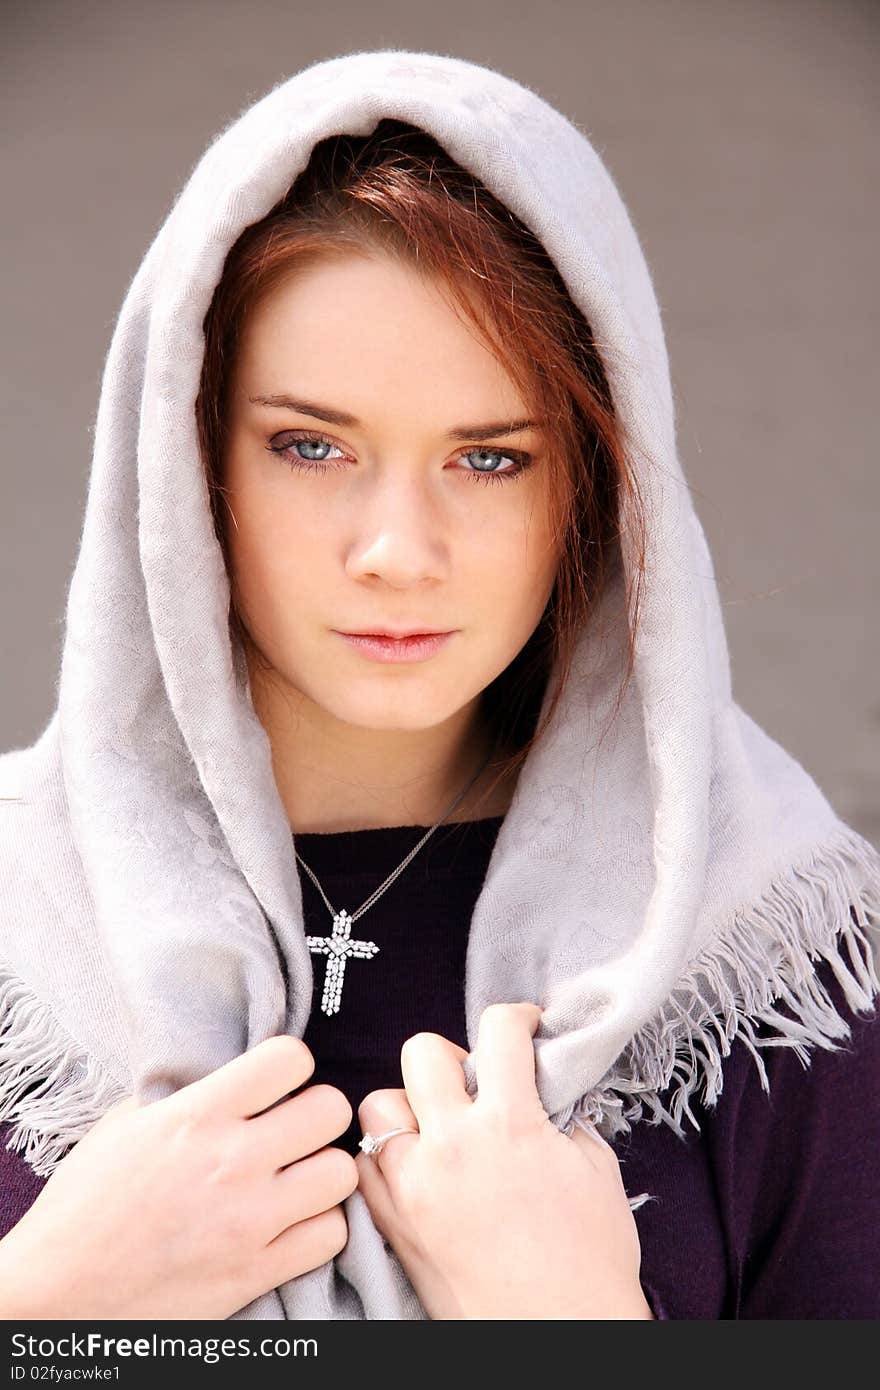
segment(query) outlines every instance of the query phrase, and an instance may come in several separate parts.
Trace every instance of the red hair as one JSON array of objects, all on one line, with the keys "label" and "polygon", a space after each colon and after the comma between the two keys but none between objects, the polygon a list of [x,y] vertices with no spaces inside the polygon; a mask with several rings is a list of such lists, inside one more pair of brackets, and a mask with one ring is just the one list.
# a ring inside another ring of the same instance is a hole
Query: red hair
[{"label": "red hair", "polygon": [[[319,257],[379,252],[402,259],[447,289],[499,359],[531,409],[546,423],[548,478],[563,549],[554,589],[540,621],[521,651],[482,693],[484,707],[506,752],[491,765],[498,772],[485,793],[521,763],[548,723],[568,681],[577,634],[590,622],[599,597],[622,563],[619,540],[624,518],[633,531],[637,563],[627,589],[627,664],[617,706],[632,675],[636,625],[646,549],[643,509],[602,363],[588,320],[573,302],[554,263],[536,236],[475,177],[459,166],[429,134],[407,123],[386,118],[366,137],[336,135],[320,142],[284,198],[263,218],[245,229],[228,253],[204,323],[205,348],[196,415],[213,516],[231,582],[230,632],[258,657],[236,609],[221,483],[227,396],[239,336],[248,311],[282,279]],[[559,672],[544,720],[538,725],[541,703],[552,670]]]}]

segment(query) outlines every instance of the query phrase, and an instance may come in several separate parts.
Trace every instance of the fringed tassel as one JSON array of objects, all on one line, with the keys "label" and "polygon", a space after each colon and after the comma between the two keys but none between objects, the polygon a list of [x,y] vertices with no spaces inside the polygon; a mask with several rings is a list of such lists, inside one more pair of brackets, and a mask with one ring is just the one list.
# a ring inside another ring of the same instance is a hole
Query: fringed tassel
[{"label": "fringed tassel", "polygon": [[69,1148],[86,1134],[111,1106],[124,1099],[128,1093],[94,1058],[85,1056],[47,1007],[6,965],[0,965],[0,1121],[15,1125],[6,1149],[20,1151],[36,1175],[49,1177]]},{"label": "fringed tassel", "polygon": [[880,987],[875,964],[880,951],[880,855],[872,845],[848,826],[825,845],[775,879],[755,906],[738,909],[728,931],[695,960],[659,1013],[639,1030],[599,1084],[552,1119],[567,1134],[580,1119],[592,1124],[607,1138],[629,1132],[632,1122],[666,1123],[682,1138],[684,1117],[699,1131],[700,1127],[689,1103],[695,1097],[708,1107],[715,1106],[723,1085],[722,1064],[737,1037],[746,1045],[756,1065],[763,1089],[769,1092],[769,1081],[759,1048],[790,1046],[806,1068],[812,1046],[833,1049],[852,1034],[817,975],[816,964],[826,960],[854,1013],[873,1011]]}]

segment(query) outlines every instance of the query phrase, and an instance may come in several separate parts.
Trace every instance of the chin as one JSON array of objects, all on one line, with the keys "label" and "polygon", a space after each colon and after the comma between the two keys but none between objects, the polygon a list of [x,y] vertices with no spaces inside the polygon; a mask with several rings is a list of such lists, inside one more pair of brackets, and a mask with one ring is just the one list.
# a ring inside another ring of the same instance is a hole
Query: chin
[{"label": "chin", "polygon": [[397,702],[385,700],[377,707],[365,703],[355,707],[323,706],[338,720],[352,726],[376,732],[420,732],[444,723],[454,715],[460,707],[460,703],[444,705],[435,710],[419,698],[410,698],[408,705],[402,700],[398,709]]}]

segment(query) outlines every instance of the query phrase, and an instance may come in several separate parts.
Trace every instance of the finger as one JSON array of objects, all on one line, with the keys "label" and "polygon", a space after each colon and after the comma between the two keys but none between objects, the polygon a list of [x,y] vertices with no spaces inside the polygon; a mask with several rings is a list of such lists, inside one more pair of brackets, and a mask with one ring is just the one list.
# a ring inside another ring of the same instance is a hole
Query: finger
[{"label": "finger", "polygon": [[257,1115],[300,1086],[314,1072],[315,1062],[310,1050],[302,1040],[292,1035],[280,1034],[264,1040],[202,1078],[180,1089],[174,1096],[184,1096],[200,1109],[220,1109],[231,1115],[248,1118]]},{"label": "finger", "polygon": [[309,1086],[299,1094],[263,1113],[248,1120],[247,1131],[260,1163],[277,1170],[329,1144],[335,1143],[348,1127],[353,1114],[350,1102],[338,1088],[321,1083]]},{"label": "finger", "polygon": [[357,1172],[351,1155],[338,1147],[327,1146],[276,1174],[270,1189],[267,1218],[272,1227],[266,1239],[272,1239],[288,1227],[345,1201],[357,1185]]},{"label": "finger", "polygon": [[358,1121],[363,1135],[369,1133],[376,1137],[392,1129],[401,1128],[419,1130],[418,1120],[411,1107],[405,1090],[398,1088],[390,1088],[372,1091],[365,1096],[358,1107]]},{"label": "finger", "polygon": [[476,1102],[484,1107],[512,1114],[526,1110],[533,1111],[536,1102],[540,1105],[535,1079],[535,1056],[533,1038],[540,1021],[542,1009],[533,1002],[512,1004],[492,1004],[485,1008],[480,1019],[474,1059],[478,1093]]},{"label": "finger", "polygon": [[260,1288],[265,1289],[276,1287],[299,1275],[323,1265],[344,1249],[348,1239],[348,1223],[344,1208],[341,1204],[289,1226],[266,1245],[260,1260]]},{"label": "finger", "polygon": [[386,1241],[390,1241],[394,1223],[395,1209],[390,1189],[378,1162],[373,1158],[360,1152],[355,1159],[358,1176],[358,1188],[365,1201],[373,1223]]},{"label": "finger", "polygon": [[408,1101],[406,1092],[400,1088],[373,1091],[363,1098],[358,1110],[358,1116],[363,1136],[370,1133],[375,1139],[394,1129],[412,1130],[416,1132],[394,1135],[378,1153],[372,1154],[360,1153],[368,1162],[377,1166],[384,1175],[388,1163],[397,1164],[405,1153],[408,1145],[419,1143],[420,1127]]},{"label": "finger", "polygon": [[421,1129],[427,1129],[443,1112],[472,1106],[473,1102],[467,1092],[465,1075],[461,1064],[468,1052],[437,1033],[421,1032],[406,1039],[401,1050],[401,1068],[406,1094]]}]

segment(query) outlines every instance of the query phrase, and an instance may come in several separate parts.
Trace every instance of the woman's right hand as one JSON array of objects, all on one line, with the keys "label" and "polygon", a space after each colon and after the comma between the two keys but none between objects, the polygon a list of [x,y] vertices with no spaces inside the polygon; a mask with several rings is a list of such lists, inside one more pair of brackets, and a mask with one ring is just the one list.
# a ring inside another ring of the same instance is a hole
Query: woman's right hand
[{"label": "woman's right hand", "polygon": [[133,1096],[110,1109],[58,1164],[34,1202],[0,1244],[0,1316],[45,1319],[224,1319],[271,1289],[328,1261],[345,1247],[348,1233],[342,1202],[358,1185],[356,1160],[342,1148],[327,1146],[349,1126],[353,1109],[344,1094],[332,1085],[316,1084],[276,1105],[314,1072],[314,1059],[306,1044],[294,1036],[278,1035],[267,1039],[201,1079],[152,1104],[141,1107]]}]

